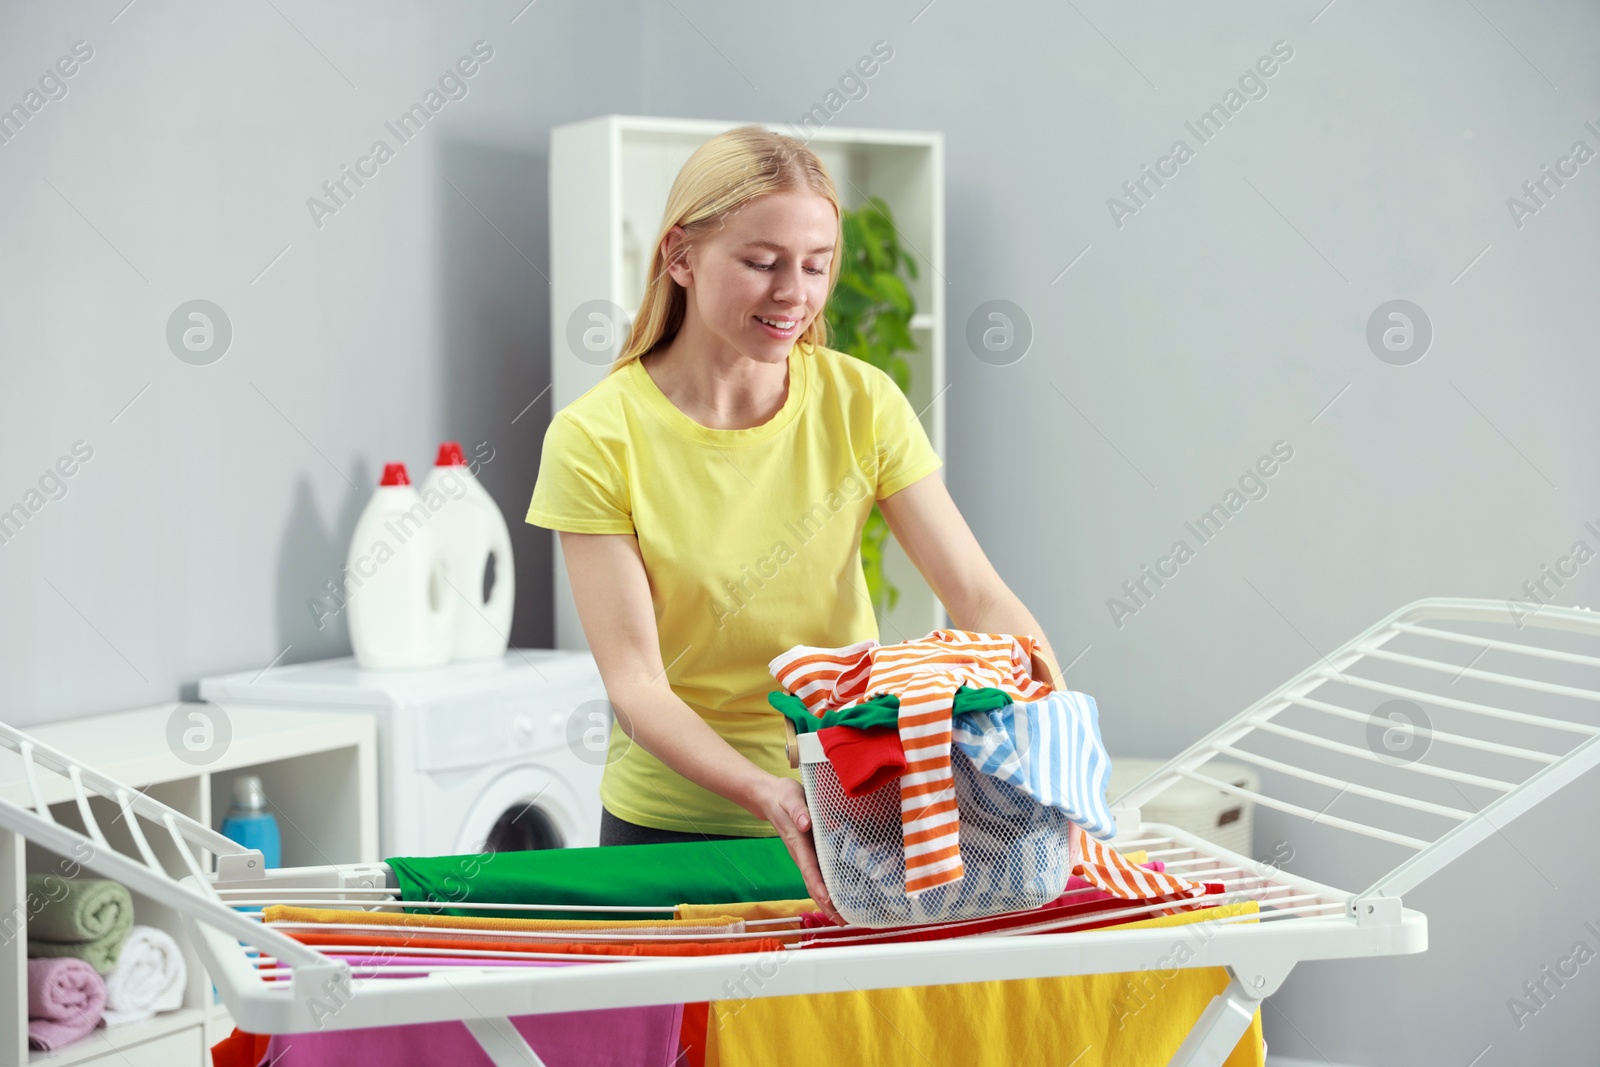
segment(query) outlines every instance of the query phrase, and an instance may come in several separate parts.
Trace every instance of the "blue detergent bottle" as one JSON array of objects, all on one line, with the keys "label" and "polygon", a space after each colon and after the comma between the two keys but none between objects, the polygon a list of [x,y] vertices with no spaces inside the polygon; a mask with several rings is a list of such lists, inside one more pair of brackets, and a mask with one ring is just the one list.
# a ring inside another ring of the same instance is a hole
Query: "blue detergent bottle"
[{"label": "blue detergent bottle", "polygon": [[[265,868],[281,867],[281,837],[275,817],[268,808],[260,778],[255,775],[244,775],[235,780],[231,805],[221,826],[221,834],[245,847],[260,850]],[[260,912],[259,906],[245,906],[234,909],[243,912]],[[212,988],[214,1004],[219,1001],[219,997],[214,982]],[[259,956],[258,952],[252,950],[247,954],[252,957]]]},{"label": "blue detergent bottle", "polygon": [[221,827],[221,833],[245,847],[260,850],[266,868],[281,867],[281,838],[275,817],[268,809],[260,778],[255,775],[244,775],[235,780],[232,803]]}]

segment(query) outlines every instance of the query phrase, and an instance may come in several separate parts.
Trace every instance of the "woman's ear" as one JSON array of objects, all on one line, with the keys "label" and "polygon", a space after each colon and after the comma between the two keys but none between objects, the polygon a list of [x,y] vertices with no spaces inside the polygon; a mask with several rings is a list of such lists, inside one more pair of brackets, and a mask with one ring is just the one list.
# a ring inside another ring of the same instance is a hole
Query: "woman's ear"
[{"label": "woman's ear", "polygon": [[687,288],[692,280],[692,269],[688,262],[689,246],[686,233],[681,226],[673,226],[662,241],[662,261],[666,264],[665,271],[679,285]]}]

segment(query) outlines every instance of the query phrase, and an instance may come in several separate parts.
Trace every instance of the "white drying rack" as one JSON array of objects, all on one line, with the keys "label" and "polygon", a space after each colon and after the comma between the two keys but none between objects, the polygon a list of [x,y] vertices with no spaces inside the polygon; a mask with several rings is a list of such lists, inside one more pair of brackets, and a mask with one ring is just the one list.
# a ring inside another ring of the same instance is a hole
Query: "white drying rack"
[{"label": "white drying rack", "polygon": [[[508,1019],[552,1012],[1183,967],[1226,967],[1230,977],[1169,1062],[1170,1067],[1218,1067],[1245,1033],[1258,1007],[1299,961],[1417,953],[1427,948],[1426,918],[1401,904],[1403,894],[1600,761],[1600,614],[1550,606],[1520,618],[1505,604],[1486,600],[1428,599],[1403,607],[1198,742],[1119,798],[1119,850],[1142,849],[1188,879],[1223,883],[1225,893],[1196,902],[1257,901],[1261,913],[1163,928],[1076,930],[1087,923],[1147,917],[1162,906],[1139,905],[992,933],[913,943],[875,943],[884,932],[846,927],[802,932],[843,943],[789,952],[698,957],[581,957],[583,964],[557,968],[497,968],[489,951],[483,967],[410,968],[352,965],[342,958],[383,952],[354,945],[313,948],[233,907],[275,904],[395,911],[402,903],[387,864],[341,864],[264,870],[259,853],[9,727],[0,725],[0,742],[21,754],[34,801],[32,810],[0,799],[0,825],[175,909],[238,1026],[249,1032],[279,1034],[460,1019],[500,1067],[543,1064]],[[1183,778],[1198,781],[1305,821],[1304,834],[1351,833],[1412,853],[1361,893],[1346,892],[1243,857],[1171,826],[1139,824],[1137,808]],[[88,836],[54,820],[38,786],[40,767],[70,779]],[[115,851],[89,808],[92,793],[112,799],[127,822],[139,857]],[[1202,765],[1218,756],[1252,763],[1265,771],[1259,793],[1205,775]],[[188,872],[174,878],[156,859],[140,826],[140,816],[173,842]],[[546,910],[638,913],[649,908],[514,904],[498,906],[516,915]],[[616,936],[567,932],[494,935],[568,941]],[[1390,714],[1398,709],[1409,720],[1438,719],[1450,727],[1412,730]],[[762,936],[758,920],[740,933],[695,938]],[[1344,798],[1363,812],[1329,813]],[[792,942],[802,931],[764,934]],[[1339,740],[1340,723],[1360,741]],[[360,925],[359,931],[417,930]],[[255,953],[275,958],[269,971]]]}]

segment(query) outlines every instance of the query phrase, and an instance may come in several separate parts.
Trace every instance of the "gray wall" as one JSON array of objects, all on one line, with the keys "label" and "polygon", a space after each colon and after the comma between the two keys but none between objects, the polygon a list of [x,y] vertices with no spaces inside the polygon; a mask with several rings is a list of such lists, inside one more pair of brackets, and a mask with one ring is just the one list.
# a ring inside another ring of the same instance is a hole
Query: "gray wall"
[{"label": "gray wall", "polygon": [[[0,98],[8,108],[81,39],[93,54],[0,151],[0,345],[6,378],[0,505],[38,508],[0,544],[5,719],[23,725],[189,696],[204,674],[350,653],[344,618],[311,609],[341,571],[356,519],[386,461],[403,460],[419,481],[442,438],[490,442],[495,452],[480,476],[507,512],[523,577],[513,638],[519,645],[550,645],[549,534],[521,523],[547,418],[547,130],[601,112],[639,109],[635,63],[592,63],[577,43],[603,41],[626,55],[636,51],[634,22],[582,4],[459,6],[448,13],[419,3],[230,5],[114,0],[109,3],[0,5]],[[181,363],[166,344],[166,321],[179,304],[201,297],[219,306],[233,326],[231,346],[210,365]],[[481,39],[494,53],[406,144],[386,128]],[[383,138],[395,152],[335,213],[315,219],[306,202]],[[47,470],[80,440],[92,458],[30,500]]]},{"label": "gray wall", "polygon": [[[0,318],[6,388],[0,507],[16,502],[79,439],[95,454],[0,552],[0,689],[6,720],[24,725],[174,698],[206,673],[347,652],[342,623],[318,630],[306,602],[337,569],[367,490],[386,459],[424,466],[441,436],[493,442],[484,476],[515,528],[521,588],[515,642],[548,644],[548,535],[520,525],[549,411],[545,175],[548,127],[608,111],[793,122],[882,38],[896,53],[835,123],[944,130],[948,146],[949,485],[987,551],[1099,705],[1115,754],[1167,756],[1402,603],[1427,595],[1511,597],[1600,519],[1594,419],[1600,160],[1589,163],[1520,227],[1506,201],[1580,139],[1600,151],[1600,11],[1580,2],[1206,4],[820,5],[763,12],[730,2],[599,4],[509,3],[216,5],[112,2],[0,8],[0,103],[9,104],[79,38],[96,54],[0,155]],[[1411,896],[1431,920],[1432,948],[1419,958],[1306,965],[1265,1009],[1273,1052],[1356,1065],[1591,1062],[1600,1030],[1600,980],[1584,972],[1519,1030],[1505,1002],[1584,935],[1600,864],[1587,833],[1600,793],[1592,779],[1549,802]],[[496,56],[344,209],[315,228],[304,203],[480,38]],[[1294,458],[1142,608],[1117,624],[1107,604],[1280,439]],[[172,309],[197,296],[220,304],[236,330],[226,358],[202,368],[174,359],[162,334]],[[980,363],[961,344],[969,314],[991,298],[1022,306],[1036,334],[1026,357],[1008,367]],[[1291,870],[1353,886],[1376,861],[1262,816],[1256,851],[1295,846]],[[1426,356],[1405,366],[1380,361],[1364,338],[1369,315],[1393,298],[1419,304],[1435,330]],[[1184,129],[1280,40],[1294,52],[1208,144]],[[1181,137],[1195,154],[1119,227],[1106,203]],[[1021,496],[991,475],[998,455],[1028,455],[1037,491]],[[1556,599],[1589,606],[1600,589],[1589,566]]]}]

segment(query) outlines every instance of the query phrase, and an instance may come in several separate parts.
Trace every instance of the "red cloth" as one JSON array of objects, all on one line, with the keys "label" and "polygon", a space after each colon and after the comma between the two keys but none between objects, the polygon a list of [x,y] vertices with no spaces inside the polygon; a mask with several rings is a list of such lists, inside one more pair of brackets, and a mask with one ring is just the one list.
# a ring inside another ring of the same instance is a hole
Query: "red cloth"
[{"label": "red cloth", "polygon": [[892,726],[875,727],[864,729],[840,725],[818,729],[818,738],[846,795],[853,798],[865,796],[891,781],[897,781],[908,767],[898,729]]},{"label": "red cloth", "polygon": [[257,1067],[266,1054],[271,1035],[250,1034],[235,1027],[229,1036],[211,1047],[211,1061],[214,1067]]},{"label": "red cloth", "polygon": [[[1118,898],[1099,890],[1066,894],[1036,909],[994,917],[918,926],[891,928],[803,938],[800,945],[804,948],[940,940],[1029,926],[1034,924],[1132,908],[1149,908],[1138,913],[1082,923],[1068,928],[1068,932],[1078,932],[1212,906],[1206,903],[1195,904],[1181,896],[1134,901]],[[831,925],[818,912],[802,916],[803,926],[811,928]],[[1219,883],[1207,883],[1207,894],[1221,894],[1225,888]],[[818,921],[807,921],[816,915]]]},{"label": "red cloth", "polygon": [[684,1067],[704,1067],[705,1063],[709,1017],[709,1002],[684,1003],[679,1036],[680,1060]]},{"label": "red cloth", "polygon": [[[1051,902],[1017,916],[1013,925],[1026,925],[1031,922],[1060,917],[1054,914],[1040,916],[1041,912],[1067,907],[1114,900],[1124,905],[1135,906],[1143,902],[1114,897],[1111,893],[1097,888],[1080,876],[1071,875],[1062,896]],[[802,929],[830,928],[840,926],[821,911],[804,912],[799,916]],[[1158,872],[1165,872],[1165,862],[1157,860],[1140,864],[1144,868]],[[1208,894],[1224,892],[1221,884],[1209,883],[1204,885]],[[917,930],[921,927],[883,928],[907,931]],[[822,943],[824,939],[801,942],[805,944]],[[962,920],[969,923],[979,923],[985,920]],[[958,933],[963,934],[974,931],[962,928]],[[1162,901],[1170,898],[1155,898]],[[1173,896],[1174,901],[1182,898]],[[985,926],[978,929],[989,929]]]}]

